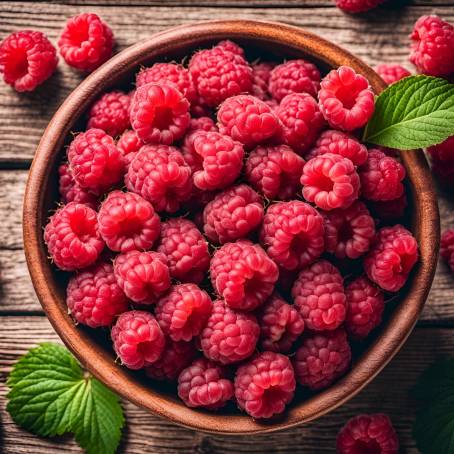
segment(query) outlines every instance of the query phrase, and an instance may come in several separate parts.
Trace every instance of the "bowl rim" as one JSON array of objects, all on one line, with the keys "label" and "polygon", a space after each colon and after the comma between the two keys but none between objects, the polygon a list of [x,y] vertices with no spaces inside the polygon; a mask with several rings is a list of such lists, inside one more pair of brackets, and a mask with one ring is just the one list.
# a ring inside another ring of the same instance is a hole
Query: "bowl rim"
[{"label": "bowl rim", "polygon": [[59,301],[59,294],[43,242],[43,221],[44,191],[38,190],[49,185],[49,170],[54,165],[72,124],[104,88],[105,81],[125,74],[147,58],[199,42],[227,39],[251,39],[265,43],[275,43],[317,59],[333,67],[348,65],[366,76],[378,95],[387,85],[369,66],[344,49],[308,31],[292,26],[274,22],[249,20],[217,20],[184,25],[162,31],[123,50],[91,74],[66,98],[49,123],[38,146],[30,169],[24,197],[23,218],[23,235],[26,260],[35,291],[48,318],[61,339],[86,369],[120,396],[158,415],[187,428],[220,434],[259,434],[290,428],[313,420],[335,409],[359,393],[380,372],[399,350],[410,334],[424,305],[435,273],[439,244],[439,216],[437,202],[427,162],[422,152],[408,151],[401,152],[401,158],[406,168],[411,187],[415,210],[414,233],[419,243],[420,259],[404,299],[394,310],[392,316],[377,338],[361,357],[348,374],[329,388],[310,398],[289,408],[282,420],[267,422],[258,422],[246,415],[222,415],[186,408],[182,403],[169,398],[133,379],[126,371],[104,355],[101,348],[91,341],[88,335],[77,328]]}]

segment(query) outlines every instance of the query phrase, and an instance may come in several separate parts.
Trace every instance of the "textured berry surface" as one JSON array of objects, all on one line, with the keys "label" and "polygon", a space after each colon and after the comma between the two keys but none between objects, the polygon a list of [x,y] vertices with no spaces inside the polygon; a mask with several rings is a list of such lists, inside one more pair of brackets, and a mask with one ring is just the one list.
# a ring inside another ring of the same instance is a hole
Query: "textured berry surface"
[{"label": "textured berry surface", "polygon": [[58,60],[56,56],[56,50],[46,36],[41,32],[29,30],[13,32],[0,43],[0,73],[2,73],[4,81],[19,92],[32,91],[51,76],[55,70]]},{"label": "textured berry surface", "polygon": [[245,56],[244,51],[239,45],[229,40],[223,40],[218,43],[216,47],[221,48],[225,50],[239,55],[243,57]]},{"label": "textured berry surface", "polygon": [[189,135],[189,133],[197,130],[201,130],[209,132],[218,132],[218,129],[214,122],[210,117],[202,116],[201,117],[195,118],[191,118],[188,128],[187,132]]},{"label": "textured berry surface", "polygon": [[238,368],[235,378],[235,395],[238,405],[254,418],[269,418],[280,413],[284,412],[286,406],[293,398],[296,386],[294,370],[288,357],[278,353],[268,351],[259,354],[251,360]]},{"label": "textured berry surface", "polygon": [[351,13],[358,13],[367,11],[376,7],[384,1],[384,0],[336,0],[336,6],[346,12]]},{"label": "textured berry surface", "polygon": [[389,85],[411,75],[411,73],[405,68],[400,65],[396,64],[379,64],[375,69],[375,70],[385,82]]},{"label": "textured berry surface", "polygon": [[97,196],[81,186],[75,181],[67,164],[63,164],[59,166],[59,192],[63,203],[75,202],[79,203],[83,203],[94,209],[97,207]]},{"label": "textured berry surface", "polygon": [[255,349],[259,338],[260,330],[256,317],[254,315],[236,311],[232,309],[222,300],[218,300],[213,303],[212,312],[205,327],[200,336],[201,347],[205,356],[209,359],[224,364],[229,364],[241,361],[251,356]]},{"label": "textured berry surface", "polygon": [[120,136],[117,142],[117,148],[124,157],[126,164],[130,163],[136,154],[144,144],[144,143],[137,135],[133,130],[128,129]]},{"label": "textured berry surface", "polygon": [[150,365],[159,359],[164,350],[165,342],[164,336],[156,320],[150,313],[142,311],[129,311],[120,315],[111,332],[114,349],[123,364],[130,369],[141,369]]},{"label": "textured berry surface", "polygon": [[271,93],[269,93],[268,86],[271,72],[276,65],[275,63],[271,62],[262,62],[260,63],[252,64],[253,79],[253,83],[251,91],[253,95],[264,101],[270,100]]},{"label": "textured berry surface", "polygon": [[279,274],[278,267],[270,258],[261,247],[247,240],[239,240],[234,243],[227,243],[215,252],[210,265],[210,275],[213,287],[231,308],[242,310],[253,310],[262,304],[272,293]]},{"label": "textured berry surface", "polygon": [[449,265],[452,271],[454,272],[454,229],[449,229],[444,231],[441,237],[441,246],[440,253],[443,258]]},{"label": "textured berry surface", "polygon": [[454,137],[453,135],[440,144],[427,148],[431,158],[432,167],[432,171],[439,181],[448,188],[454,186]]}]

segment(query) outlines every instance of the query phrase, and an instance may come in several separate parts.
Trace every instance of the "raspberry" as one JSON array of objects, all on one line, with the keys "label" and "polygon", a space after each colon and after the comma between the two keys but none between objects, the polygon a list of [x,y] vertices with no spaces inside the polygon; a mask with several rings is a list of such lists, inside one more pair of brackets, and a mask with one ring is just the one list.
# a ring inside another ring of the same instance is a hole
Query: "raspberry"
[{"label": "raspberry", "polygon": [[206,105],[203,100],[199,99],[197,99],[197,100],[191,103],[190,112],[192,117],[196,118],[205,117],[211,117],[213,114],[211,107]]},{"label": "raspberry", "polygon": [[385,0],[335,0],[336,6],[346,12],[351,13],[358,13],[367,11],[376,7]]},{"label": "raspberry", "polygon": [[170,286],[170,281],[169,270],[167,266],[165,257],[161,254],[156,252],[147,252],[131,251],[126,253],[118,255],[114,262],[114,271],[119,286],[132,301],[142,304],[154,304],[158,299]]},{"label": "raspberry", "polygon": [[333,331],[329,331],[311,334],[311,336],[304,339],[293,360],[293,364],[296,379],[300,384],[313,390],[317,390],[325,388],[331,384],[345,373],[349,369],[351,358],[351,351],[345,331],[341,328]]},{"label": "raspberry", "polygon": [[368,153],[366,146],[360,143],[355,137],[340,131],[328,130],[321,133],[314,147],[305,157],[308,160],[321,155],[328,153],[336,154],[351,160],[355,166],[359,166],[363,164],[367,161]]},{"label": "raspberry", "polygon": [[188,128],[187,132],[189,135],[189,133],[197,130],[201,130],[209,132],[218,132],[218,129],[213,120],[209,117],[201,116],[203,117],[195,118],[191,118]]},{"label": "raspberry", "polygon": [[320,208],[327,211],[337,208],[346,208],[352,204],[358,197],[360,185],[360,179],[352,162],[348,159],[336,154],[327,153],[310,160],[305,164],[300,182],[303,186],[302,193],[304,197],[308,202],[312,202]]},{"label": "raspberry", "polygon": [[411,73],[405,68],[400,65],[396,64],[381,64],[376,66],[375,70],[385,82],[389,85],[394,83],[402,79],[411,75]]},{"label": "raspberry", "polygon": [[151,67],[142,69],[137,75],[136,80],[136,87],[138,88],[149,83],[158,84],[173,84],[184,97],[191,103],[196,99],[196,90],[188,70],[181,65],[172,63],[154,63]]},{"label": "raspberry", "polygon": [[252,65],[253,77],[253,85],[251,91],[252,94],[260,99],[265,101],[269,99],[270,95],[268,89],[268,85],[270,77],[271,72],[276,65],[275,63],[271,62],[263,62]]},{"label": "raspberry", "polygon": [[160,233],[160,221],[159,217],[155,212],[153,206],[139,195],[130,192],[112,191],[107,197],[101,205],[98,215],[99,231],[108,248],[114,251],[125,252],[133,250],[143,250],[150,249]]},{"label": "raspberry", "polygon": [[268,105],[256,97],[248,95],[239,95],[226,99],[220,106],[217,115],[220,133],[228,135],[247,146],[251,146],[264,141],[276,135],[279,130],[279,121]]},{"label": "raspberry", "polygon": [[413,41],[409,58],[412,63],[416,66],[417,70],[421,73],[434,76],[447,76],[454,72],[454,27],[436,15],[424,15],[419,18],[415,24],[413,31],[410,37]]},{"label": "raspberry", "polygon": [[370,202],[369,206],[371,210],[379,219],[384,221],[395,220],[403,217],[408,204],[407,203],[407,198],[404,192],[399,198],[387,201],[380,201]]},{"label": "raspberry", "polygon": [[449,229],[444,231],[441,237],[441,244],[440,253],[443,258],[447,261],[452,271],[454,272],[454,229]]},{"label": "raspberry", "polygon": [[120,91],[113,91],[104,94],[99,100],[94,103],[88,115],[88,119],[87,128],[97,128],[102,130],[114,137],[121,134],[130,126],[129,115],[129,111],[131,100],[131,96]]},{"label": "raspberry", "polygon": [[215,252],[210,265],[210,275],[213,287],[231,308],[248,311],[256,308],[262,304],[272,293],[279,274],[277,265],[272,261],[261,247],[247,240],[240,240],[234,243],[227,243]]},{"label": "raspberry", "polygon": [[411,233],[401,225],[396,225],[392,227],[385,227],[379,230],[371,249],[364,260],[364,268],[369,278],[385,290],[393,292],[400,290],[407,280],[409,274],[418,259],[418,246],[416,240]]},{"label": "raspberry", "polygon": [[25,30],[12,33],[0,43],[0,73],[2,73],[4,81],[19,92],[32,91],[50,77],[54,72],[58,62],[55,48],[44,34],[37,31]]},{"label": "raspberry", "polygon": [[399,443],[397,435],[388,416],[384,414],[362,414],[350,419],[344,427],[338,433],[336,443],[336,453],[341,454],[377,453],[384,454],[397,454],[399,451]]},{"label": "raspberry", "polygon": [[406,176],[405,168],[395,159],[385,155],[382,151],[375,149],[370,149],[367,162],[358,170],[361,183],[361,189],[362,195],[365,199],[377,201],[382,201],[393,200],[401,197],[404,192],[404,188],[402,181]]},{"label": "raspberry", "polygon": [[121,314],[111,331],[111,335],[115,352],[121,360],[122,364],[129,368],[134,370],[141,369],[150,365],[157,361],[161,356],[163,352],[165,344],[165,339],[160,327],[156,320],[150,313],[143,311],[137,311],[133,310]]},{"label": "raspberry", "polygon": [[449,187],[453,186],[454,178],[454,137],[453,135],[440,144],[428,148],[428,151],[431,157],[432,165],[432,170],[441,183]]},{"label": "raspberry", "polygon": [[290,94],[284,98],[276,109],[276,113],[281,123],[282,135],[282,140],[294,150],[299,153],[304,153],[312,146],[324,124],[324,119],[314,98],[305,92],[301,94]]},{"label": "raspberry", "polygon": [[111,57],[114,44],[114,39],[113,34],[109,26],[100,19],[96,14],[90,13],[83,13],[69,19],[66,24],[58,41],[60,53],[67,64],[75,68],[83,71],[90,72],[97,68]]},{"label": "raspberry", "polygon": [[277,66],[270,72],[268,89],[274,99],[280,101],[286,96],[293,93],[307,93],[315,98],[320,86],[320,73],[315,65],[302,59],[288,61]]},{"label": "raspberry", "polygon": [[263,305],[258,316],[258,320],[261,330],[260,344],[263,350],[284,353],[286,353],[290,351],[294,343],[300,336],[304,329],[304,321],[296,308],[291,305],[286,303],[278,294],[274,293]]},{"label": "raspberry", "polygon": [[236,373],[234,384],[235,388],[235,395],[239,407],[254,418],[269,418],[277,414],[284,412],[286,406],[293,398],[296,386],[294,370],[288,357],[278,353],[268,351],[259,354],[254,358],[245,364],[239,367]]},{"label": "raspberry", "polygon": [[236,311],[232,309],[222,300],[218,300],[213,303],[212,312],[205,327],[200,336],[201,347],[205,356],[210,359],[224,364],[228,364],[240,361],[245,359],[252,355],[256,347],[260,332],[259,326],[255,317],[251,314]]},{"label": "raspberry", "polygon": [[227,242],[246,237],[260,225],[263,219],[264,212],[262,200],[258,194],[248,186],[244,184],[232,187],[220,193],[210,202],[206,206],[203,212],[204,231],[209,240],[213,242],[222,244]]},{"label": "raspberry", "polygon": [[211,410],[215,410],[224,406],[233,396],[234,390],[232,381],[228,379],[224,368],[211,361],[201,358],[196,360],[188,367],[181,372],[178,378],[178,395],[188,407],[203,407]]},{"label": "raspberry", "polygon": [[345,319],[347,307],[346,306],[346,298],[343,285],[343,279],[336,267],[326,260],[319,260],[310,266],[302,270],[299,274],[292,288],[292,296],[295,304],[298,308],[308,329],[316,331],[333,330],[340,326]]},{"label": "raspberry", "polygon": [[311,206],[303,202],[294,200],[289,202],[281,202],[270,205],[264,217],[260,239],[270,257],[281,267],[287,270],[300,269],[316,260],[324,252],[324,225],[322,216]]},{"label": "raspberry", "polygon": [[207,243],[194,223],[184,218],[173,218],[163,223],[161,229],[161,236],[157,251],[161,253],[166,257],[171,277],[184,282],[191,282],[200,283],[209,267],[210,259]]},{"label": "raspberry", "polygon": [[202,50],[193,55],[189,63],[189,71],[194,81],[199,97],[200,102],[208,106],[215,107],[227,98],[251,91],[252,85],[252,69],[242,55],[226,50],[225,46],[216,46],[211,49]]},{"label": "raspberry", "polygon": [[440,161],[432,160],[432,172],[437,178],[440,183],[450,189],[454,184],[454,162],[444,162]]},{"label": "raspberry", "polygon": [[359,277],[352,282],[346,287],[345,292],[347,300],[347,313],[345,323],[345,327],[348,333],[352,338],[357,340],[364,339],[375,328],[381,323],[384,306],[384,299],[383,292],[373,284],[365,277]]},{"label": "raspberry", "polygon": [[189,199],[192,191],[191,170],[178,149],[164,145],[147,145],[142,148],[131,161],[125,179],[126,186],[129,190],[139,194],[153,204],[154,208],[159,212],[164,211],[170,213],[177,211],[180,207],[181,203]]},{"label": "raspberry", "polygon": [[326,251],[331,253],[339,258],[343,258],[347,257],[353,259],[358,258],[369,250],[372,241],[375,235],[375,223],[365,205],[361,201],[356,201],[349,207],[345,209],[339,209],[333,210],[324,214],[325,226],[325,245]]},{"label": "raspberry", "polygon": [[85,204],[94,209],[97,207],[97,197],[86,189],[81,187],[74,179],[67,164],[61,164],[58,169],[59,175],[59,192],[63,203],[75,202]]},{"label": "raspberry", "polygon": [[320,109],[330,126],[335,129],[350,131],[357,129],[365,125],[371,117],[374,111],[374,94],[369,85],[367,79],[356,73],[351,67],[341,66],[337,70],[333,70],[321,81],[321,88],[318,95]]},{"label": "raspberry", "polygon": [[189,108],[189,103],[186,98],[182,95],[174,85],[166,84],[158,84],[150,83],[137,88],[135,93],[131,102],[130,119],[132,127],[142,141],[146,143],[161,143],[167,145],[171,145],[177,140],[183,137],[190,121]]},{"label": "raspberry", "polygon": [[175,381],[183,369],[190,365],[196,356],[197,350],[192,342],[186,342],[182,341],[178,342],[167,340],[164,349],[163,353],[159,359],[145,369],[146,375],[156,380]]},{"label": "raspberry", "polygon": [[134,130],[126,130],[120,137],[117,142],[117,148],[124,157],[125,161],[128,166],[136,154],[144,144],[144,143],[137,135]]},{"label": "raspberry", "polygon": [[68,271],[84,268],[94,263],[98,258],[104,247],[104,242],[99,233],[96,212],[91,208],[83,204],[71,202],[56,211],[50,218],[48,223],[45,227],[44,234],[44,239],[47,245],[48,250],[52,260],[58,268]]},{"label": "raspberry", "polygon": [[221,48],[225,50],[241,56],[244,57],[244,51],[240,46],[233,42],[229,40],[223,40],[218,43],[216,47]]},{"label": "raspberry", "polygon": [[112,264],[108,263],[101,263],[74,275],[69,281],[66,292],[67,292],[66,302],[69,310],[73,317],[79,322],[93,328],[111,325],[116,316],[124,312],[128,309],[128,301],[125,295],[118,285],[115,278]]},{"label": "raspberry", "polygon": [[99,129],[90,129],[85,132],[78,134],[71,143],[67,153],[71,172],[75,180],[81,187],[86,188],[99,195],[121,180],[125,169],[125,163],[123,157],[116,147],[112,137]]},{"label": "raspberry", "polygon": [[156,305],[155,312],[156,318],[164,333],[170,337],[173,341],[190,341],[194,336],[198,336],[204,327],[211,312],[212,306],[212,302],[208,294],[193,283],[187,283],[173,286],[170,290],[164,297],[160,299]]},{"label": "raspberry", "polygon": [[245,166],[246,179],[255,189],[269,199],[287,200],[294,198],[301,189],[300,182],[300,178],[305,161],[289,147],[285,145],[278,145],[276,146],[259,146],[249,153]]}]

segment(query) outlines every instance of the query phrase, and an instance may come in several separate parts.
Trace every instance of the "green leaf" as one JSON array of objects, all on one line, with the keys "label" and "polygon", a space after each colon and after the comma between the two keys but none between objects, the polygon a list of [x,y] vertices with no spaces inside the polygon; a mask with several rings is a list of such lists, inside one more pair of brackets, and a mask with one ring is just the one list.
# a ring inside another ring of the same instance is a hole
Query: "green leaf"
[{"label": "green leaf", "polygon": [[392,148],[407,150],[426,147],[440,143],[450,136],[454,134],[454,86],[443,79],[419,75],[405,78],[398,82],[391,85],[377,97],[374,114],[366,126],[363,137],[363,141]]},{"label": "green leaf", "polygon": [[39,436],[54,436],[69,432],[74,433],[78,444],[90,454],[110,454],[115,452],[121,437],[121,429],[124,423],[123,413],[117,396],[93,377],[84,375],[83,371],[69,351],[60,345],[49,343],[44,343],[30,351],[17,362],[8,379],[7,384],[11,389],[8,395],[9,402],[6,408],[16,423]]}]

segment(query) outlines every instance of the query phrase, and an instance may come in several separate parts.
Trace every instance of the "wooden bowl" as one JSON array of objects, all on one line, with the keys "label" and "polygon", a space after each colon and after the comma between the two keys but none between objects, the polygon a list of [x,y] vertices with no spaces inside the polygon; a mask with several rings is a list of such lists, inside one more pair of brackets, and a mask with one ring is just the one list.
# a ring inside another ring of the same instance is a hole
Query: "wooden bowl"
[{"label": "wooden bowl", "polygon": [[139,65],[161,60],[179,59],[197,49],[226,38],[234,40],[266,59],[272,54],[285,58],[307,57],[325,70],[347,64],[367,77],[376,93],[380,93],[386,85],[375,72],[362,61],[341,48],[307,31],[277,23],[241,21],[215,21],[182,26],[159,33],[121,52],[85,79],[70,95],[55,114],[44,133],[37,150],[30,172],[25,195],[23,221],[25,252],[30,273],[37,295],[51,323],[64,342],[86,368],[119,395],[154,413],[186,427],[215,433],[234,434],[263,433],[291,427],[313,420],[336,408],[353,397],[375,377],[399,350],[414,327],[428,294],[435,271],[439,242],[439,217],[436,199],[427,164],[422,152],[410,151],[400,153],[409,179],[413,231],[419,243],[420,258],[408,284],[400,294],[401,300],[389,316],[376,336],[355,361],[350,372],[327,390],[314,395],[305,396],[298,395],[283,416],[270,422],[259,422],[233,411],[214,413],[186,408],[164,385],[154,383],[114,363],[114,356],[104,334],[76,326],[68,314],[65,302],[65,277],[51,266],[43,240],[43,227],[57,199],[57,168],[63,154],[63,146],[71,130],[77,130],[77,121],[100,93],[132,78]]}]

